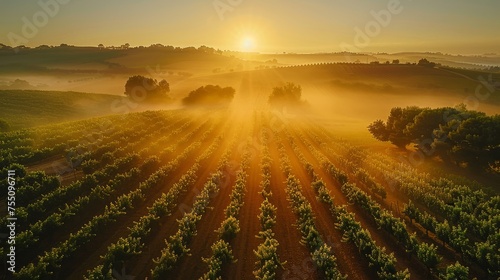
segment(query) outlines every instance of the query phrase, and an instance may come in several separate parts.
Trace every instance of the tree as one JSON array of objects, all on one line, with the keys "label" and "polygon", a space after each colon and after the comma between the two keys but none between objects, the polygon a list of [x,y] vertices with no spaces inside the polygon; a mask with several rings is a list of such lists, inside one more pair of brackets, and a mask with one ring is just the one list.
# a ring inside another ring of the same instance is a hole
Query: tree
[{"label": "tree", "polygon": [[440,125],[446,124],[451,115],[455,115],[458,113],[456,109],[447,107],[445,108],[440,108],[432,110],[430,109],[424,110],[414,117],[413,121],[407,125],[404,132],[408,136],[413,140],[416,141],[422,140],[433,136],[433,131]]},{"label": "tree", "polygon": [[398,147],[403,149],[412,142],[412,139],[405,134],[405,128],[413,122],[416,115],[420,113],[425,109],[414,106],[403,108],[397,107],[392,109],[386,123],[385,123],[380,120],[378,120],[368,126],[369,130],[375,138],[381,141],[389,141]]},{"label": "tree", "polygon": [[433,68],[437,65],[435,64],[437,63],[431,62],[428,60],[424,58],[419,60],[418,65],[421,66]]},{"label": "tree", "polygon": [[456,161],[466,163],[470,165],[482,168],[486,167],[496,161],[500,160],[500,115],[493,116],[478,116],[462,121],[458,127],[449,133],[449,141],[451,142],[452,148],[450,152],[451,157]]},{"label": "tree", "polygon": [[164,79],[162,80],[158,83],[158,88],[159,92],[161,92],[165,93],[170,92],[170,90],[169,83]]},{"label": "tree", "polygon": [[411,141],[410,137],[409,137],[403,132],[407,125],[411,124],[414,120],[415,116],[425,109],[414,106],[409,106],[411,107],[401,108],[397,107],[392,109],[389,116],[387,121],[386,126],[389,131],[389,141],[395,145],[401,148],[405,148]]},{"label": "tree", "polygon": [[479,169],[492,169],[500,160],[500,115],[488,116],[483,112],[468,110],[465,105],[461,104],[455,107],[444,107],[435,109],[414,107],[401,108],[397,107],[392,109],[386,123],[381,120],[376,120],[368,126],[369,132],[377,139],[381,141],[388,141],[401,148],[405,148],[409,143],[414,143],[416,148],[424,155],[430,157],[439,157],[445,162],[449,162],[464,166],[468,166]]},{"label": "tree", "polygon": [[481,112],[467,110],[464,104],[459,104],[455,108],[449,107],[445,107],[433,109],[426,109],[416,115],[412,123],[409,124],[405,129],[405,134],[407,135],[416,143],[425,139],[439,137],[440,135],[433,132],[442,126],[446,125],[452,121],[456,120],[460,121],[475,117],[484,116],[486,115]]},{"label": "tree", "polygon": [[231,87],[225,87],[223,88],[217,85],[207,85],[199,88],[190,92],[188,96],[183,99],[183,104],[190,106],[226,106],[234,99],[235,89]]},{"label": "tree", "polygon": [[296,85],[290,82],[281,87],[274,87],[273,91],[269,97],[268,101],[271,107],[275,108],[281,111],[285,108],[294,109],[298,109],[306,103],[301,100],[302,89],[300,85]]},{"label": "tree", "polygon": [[198,48],[198,52],[199,51],[204,53],[213,54],[217,51],[214,48],[208,47],[204,45],[203,45]]},{"label": "tree", "polygon": [[156,79],[148,78],[140,75],[136,75],[129,78],[125,85],[125,95],[138,100],[154,100],[168,99],[167,93],[170,91],[169,84],[166,80],[162,80],[158,83]]},{"label": "tree", "polygon": [[385,124],[382,120],[376,120],[376,121],[369,125],[368,128],[369,132],[378,140],[383,141],[388,141],[389,139],[389,132]]},{"label": "tree", "polygon": [[430,109],[426,109],[422,111],[414,117],[413,122],[409,123],[404,130],[404,134],[408,136],[411,141],[417,145],[414,146],[428,156],[432,156],[434,152],[434,148],[432,144],[435,137],[434,131],[441,126],[446,125],[450,120],[457,119],[461,119],[461,113],[457,108],[445,107],[444,108]]}]

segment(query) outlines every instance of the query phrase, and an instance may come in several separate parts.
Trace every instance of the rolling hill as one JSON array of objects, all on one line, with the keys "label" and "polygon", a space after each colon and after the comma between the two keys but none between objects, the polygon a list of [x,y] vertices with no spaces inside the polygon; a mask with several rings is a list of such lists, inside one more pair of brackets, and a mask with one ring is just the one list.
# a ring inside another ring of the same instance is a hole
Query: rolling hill
[{"label": "rolling hill", "polygon": [[112,103],[119,99],[118,96],[99,94],[72,92],[39,91],[19,90],[0,90],[0,119],[6,120],[10,125],[12,130],[66,121],[82,119],[103,115],[112,114]]}]

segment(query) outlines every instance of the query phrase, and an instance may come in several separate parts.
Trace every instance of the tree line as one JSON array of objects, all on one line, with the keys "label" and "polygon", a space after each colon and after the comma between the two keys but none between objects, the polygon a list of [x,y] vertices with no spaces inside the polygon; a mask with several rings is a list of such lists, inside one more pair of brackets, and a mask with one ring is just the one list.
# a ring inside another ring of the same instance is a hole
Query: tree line
[{"label": "tree line", "polygon": [[[168,94],[170,91],[170,84],[165,80],[158,81],[155,79],[139,75],[129,77],[125,85],[125,90],[124,94],[130,98],[137,101],[154,102],[168,102],[173,100]],[[232,87],[222,87],[218,85],[204,85],[190,92],[187,96],[182,99],[182,103],[186,106],[207,106],[224,107],[230,104],[234,97],[236,90]],[[309,105],[308,102],[302,99],[302,90],[301,86],[288,82],[282,86],[274,87],[268,99],[268,103],[272,108],[282,112],[285,110],[294,111],[307,109]]]}]

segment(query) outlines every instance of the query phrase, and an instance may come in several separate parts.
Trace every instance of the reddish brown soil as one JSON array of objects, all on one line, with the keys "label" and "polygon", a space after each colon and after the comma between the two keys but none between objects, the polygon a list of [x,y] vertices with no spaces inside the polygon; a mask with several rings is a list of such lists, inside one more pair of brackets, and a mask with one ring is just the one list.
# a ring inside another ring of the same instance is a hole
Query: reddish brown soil
[{"label": "reddish brown soil", "polygon": [[[438,248],[438,252],[442,259],[440,267],[443,268],[448,265],[453,264],[457,261],[461,262],[462,258],[458,253],[448,246],[443,246],[443,243],[432,233],[427,234],[425,229],[419,225],[412,223],[402,212],[405,203],[408,203],[409,199],[406,194],[400,192],[388,184],[385,179],[374,176],[379,184],[385,187],[387,194],[387,198],[383,199],[376,195],[371,195],[382,207],[392,212],[394,216],[403,219],[405,222],[407,230],[411,233],[416,232],[419,241],[436,245]],[[408,268],[410,272],[412,279],[418,275],[418,279],[435,279],[436,277],[429,274],[427,268],[414,256],[409,256],[401,245],[397,244],[397,240],[386,231],[378,228],[373,219],[365,210],[356,206],[351,207],[356,214],[357,218],[365,228],[369,229],[372,237],[379,245],[381,244],[386,247],[389,251],[394,253],[398,261],[398,267]],[[486,277],[483,271],[476,265],[468,263],[471,275],[479,275]],[[354,183],[370,195],[370,191],[366,189],[362,183],[357,180],[355,176],[346,172],[349,176],[349,181]],[[335,164],[338,159],[332,157],[327,153],[322,153],[326,156]],[[428,212],[432,213],[432,211],[423,205],[417,203],[418,207]],[[313,143],[310,132],[305,131],[304,135]],[[325,174],[321,177],[331,179],[328,174]],[[323,150],[318,145],[314,145],[319,151]],[[338,189],[341,196],[345,198],[341,191],[340,192],[340,185]],[[383,243],[378,242],[381,238],[385,240]],[[307,147],[303,146],[302,152],[304,152]],[[336,195],[336,202],[339,197]],[[388,243],[389,246],[383,245]]]},{"label": "reddish brown soil", "polygon": [[[170,180],[161,190],[146,197],[146,202],[141,205],[123,217],[108,230],[109,235],[105,234],[98,236],[97,240],[92,241],[92,244],[100,244],[93,250],[87,250],[90,252],[84,252],[80,258],[81,262],[76,266],[72,268],[64,269],[71,273],[69,278],[76,279],[81,275],[85,275],[88,270],[93,268],[100,263],[100,256],[105,254],[109,245],[116,242],[119,238],[128,235],[129,231],[128,228],[133,225],[133,221],[137,221],[142,216],[147,214],[148,208],[164,192],[168,192],[171,186],[181,178],[183,174],[191,168],[197,156],[202,154],[205,149],[209,147],[212,141],[220,133],[222,128],[220,127],[213,132],[214,137],[210,137],[208,142],[204,143],[194,154],[181,164],[179,168],[169,176]],[[202,187],[212,169],[207,169],[201,168],[201,172],[198,173],[198,178],[194,186],[185,195],[178,205],[192,201],[195,194],[194,190],[201,190]],[[161,233],[154,236],[158,244],[154,246],[150,242],[145,252],[148,263],[152,263],[152,259],[147,255],[149,251],[159,250],[165,246],[163,240],[169,235],[162,236]],[[178,211],[172,215],[164,219],[162,229],[173,229],[172,225],[175,224],[176,219],[181,218],[182,214]],[[217,161],[221,154],[221,147],[217,152],[213,154],[209,161]],[[127,273],[131,275],[130,272],[133,263],[141,263],[135,260],[125,264]],[[200,137],[203,132],[199,132],[193,137],[192,141],[196,141]]]}]

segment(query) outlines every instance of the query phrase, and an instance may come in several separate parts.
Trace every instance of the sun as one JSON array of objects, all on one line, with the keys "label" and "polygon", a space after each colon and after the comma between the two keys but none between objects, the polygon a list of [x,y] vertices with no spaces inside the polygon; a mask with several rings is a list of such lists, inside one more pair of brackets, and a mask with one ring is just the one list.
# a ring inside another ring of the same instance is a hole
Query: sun
[{"label": "sun", "polygon": [[253,36],[245,36],[241,41],[241,50],[245,52],[250,52],[255,50],[255,41]]}]

